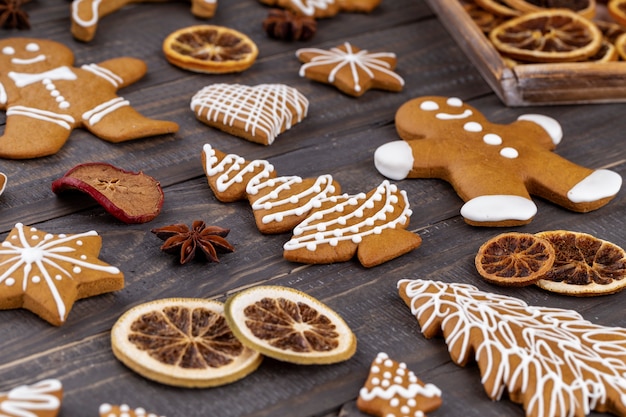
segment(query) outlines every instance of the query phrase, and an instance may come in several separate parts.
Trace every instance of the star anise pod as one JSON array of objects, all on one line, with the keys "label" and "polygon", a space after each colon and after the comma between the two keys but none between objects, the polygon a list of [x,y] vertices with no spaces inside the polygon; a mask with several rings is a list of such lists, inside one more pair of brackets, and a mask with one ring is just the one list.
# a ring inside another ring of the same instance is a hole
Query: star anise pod
[{"label": "star anise pod", "polygon": [[0,27],[7,29],[20,29],[18,30],[30,29],[30,25],[28,13],[21,9],[22,4],[26,3],[29,0],[0,0]]},{"label": "star anise pod", "polygon": [[263,29],[272,38],[289,41],[299,40],[304,41],[311,39],[315,34],[317,27],[315,19],[309,16],[299,15],[295,14],[288,10],[276,9],[270,9],[267,17],[263,22]]},{"label": "star anise pod", "polygon": [[180,253],[180,263],[184,264],[192,260],[198,252],[204,255],[208,261],[219,262],[217,251],[224,252],[234,252],[234,247],[225,238],[228,234],[230,230],[216,226],[207,226],[204,221],[197,220],[192,223],[191,229],[185,224],[175,224],[151,230],[156,236],[165,241],[160,249],[167,253]]}]

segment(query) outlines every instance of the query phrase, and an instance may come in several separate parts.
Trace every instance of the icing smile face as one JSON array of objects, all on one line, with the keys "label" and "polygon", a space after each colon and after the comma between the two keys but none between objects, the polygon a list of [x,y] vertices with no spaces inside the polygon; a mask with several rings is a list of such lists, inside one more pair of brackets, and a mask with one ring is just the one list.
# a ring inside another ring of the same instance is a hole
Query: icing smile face
[{"label": "icing smile face", "polygon": [[0,68],[4,74],[13,71],[32,73],[48,70],[63,65],[72,65],[73,61],[73,55],[69,49],[57,43],[41,39],[19,38],[11,38],[0,41]]}]

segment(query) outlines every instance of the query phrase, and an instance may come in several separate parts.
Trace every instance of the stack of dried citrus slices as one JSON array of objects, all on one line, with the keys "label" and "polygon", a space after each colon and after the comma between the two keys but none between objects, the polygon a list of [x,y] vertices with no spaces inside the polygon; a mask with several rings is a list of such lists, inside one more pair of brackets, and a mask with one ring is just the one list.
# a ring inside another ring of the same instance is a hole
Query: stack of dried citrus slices
[{"label": "stack of dried citrus slices", "polygon": [[[607,6],[599,6],[595,0],[460,0],[468,14],[487,36],[509,66],[524,63],[595,62],[605,62],[626,59],[626,37],[616,36],[626,30],[626,0],[610,0]],[[604,20],[596,19],[597,12],[600,7],[606,8],[608,12],[602,13]]]},{"label": "stack of dried citrus slices", "polygon": [[533,284],[550,291],[568,295],[581,296],[589,296],[615,293],[626,287],[626,251],[614,244],[585,233],[560,230],[534,234],[510,232],[498,235],[484,243],[480,248],[475,258],[475,264],[478,272],[486,281],[507,286],[519,286]]},{"label": "stack of dried citrus slices", "polygon": [[112,353],[124,364],[144,377],[168,385],[195,388],[211,387],[231,383],[244,377],[258,368],[264,355],[279,360],[300,364],[331,364],[349,359],[356,352],[356,338],[348,326],[336,312],[320,301],[298,290],[277,286],[257,286],[242,291],[229,298],[225,304],[213,300],[193,298],[171,298],[158,300],[135,306],[122,315],[111,330]]}]

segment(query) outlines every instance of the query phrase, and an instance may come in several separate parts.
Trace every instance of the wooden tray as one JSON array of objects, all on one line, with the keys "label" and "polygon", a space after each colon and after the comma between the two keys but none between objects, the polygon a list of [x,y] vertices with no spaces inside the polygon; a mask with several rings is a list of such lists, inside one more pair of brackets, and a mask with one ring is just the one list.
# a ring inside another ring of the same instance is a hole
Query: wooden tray
[{"label": "wooden tray", "polygon": [[508,68],[497,51],[463,8],[458,0],[426,0],[435,13],[493,90],[507,106],[524,106],[545,104],[604,103],[626,101],[626,62],[594,63],[524,64]]}]

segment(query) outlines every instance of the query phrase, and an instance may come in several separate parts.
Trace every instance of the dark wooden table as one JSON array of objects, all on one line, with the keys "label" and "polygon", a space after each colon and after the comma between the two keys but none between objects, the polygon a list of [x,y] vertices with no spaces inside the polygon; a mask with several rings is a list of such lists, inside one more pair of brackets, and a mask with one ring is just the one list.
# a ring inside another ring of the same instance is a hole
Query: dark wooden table
[{"label": "dark wooden table", "polygon": [[[556,152],[570,160],[592,168],[611,168],[626,177],[626,104],[606,104],[519,108],[507,108],[498,100],[423,0],[386,0],[371,15],[345,14],[319,22],[318,34],[309,43],[287,43],[269,39],[260,27],[268,9],[255,0],[222,0],[211,23],[233,27],[250,35],[259,46],[260,54],[253,67],[238,75],[209,76],[186,72],[167,64],[160,49],[164,36],[181,27],[202,23],[191,15],[188,1],[132,5],[103,19],[93,42],[77,43],[70,35],[69,1],[35,0],[25,7],[31,14],[32,31],[0,31],[0,37],[19,36],[50,38],[72,47],[79,65],[127,55],[145,60],[149,71],[143,79],[119,92],[143,114],[180,123],[179,133],[120,144],[109,144],[79,129],[57,155],[25,161],[0,160],[0,172],[7,173],[10,183],[0,199],[0,241],[18,221],[52,233],[75,233],[96,229],[104,240],[100,258],[122,269],[127,283],[122,291],[77,301],[65,325],[55,328],[26,310],[0,311],[0,391],[46,378],[60,378],[65,390],[61,416],[96,416],[101,402],[126,403],[168,416],[361,416],[354,403],[372,360],[380,350],[405,363],[421,378],[442,388],[444,404],[433,416],[523,416],[523,408],[506,400],[491,402],[483,391],[475,364],[462,368],[452,364],[442,339],[425,340],[415,319],[396,293],[396,282],[403,278],[420,278],[473,284],[490,291],[517,296],[532,304],[575,309],[595,323],[626,327],[623,309],[626,293],[602,297],[577,299],[550,294],[537,288],[507,289],[483,283],[472,266],[477,247],[502,229],[468,227],[458,213],[462,203],[448,184],[438,180],[403,180],[398,184],[408,192],[413,211],[410,228],[424,239],[421,248],[375,268],[365,269],[355,261],[329,265],[305,266],[284,261],[281,254],[286,235],[263,236],[257,231],[248,203],[221,204],[209,190],[200,160],[203,143],[252,159],[269,159],[281,175],[315,176],[330,172],[346,192],[355,193],[375,188],[383,178],[373,166],[373,152],[378,146],[397,139],[393,121],[395,111],[404,101],[423,95],[457,96],[478,108],[493,122],[508,123],[524,112],[544,113],[561,121],[565,135]],[[331,366],[298,366],[266,359],[257,371],[239,382],[213,389],[176,389],[146,380],[117,361],[111,352],[109,330],[118,317],[131,306],[162,297],[203,297],[224,300],[231,292],[260,283],[290,286],[314,295],[338,311],[358,336],[358,349],[353,359]],[[201,87],[216,82],[255,84],[278,81],[296,87],[311,100],[309,115],[304,122],[281,136],[268,148],[224,134],[198,122],[189,108],[190,97]],[[89,161],[105,161],[128,170],[146,172],[160,181],[166,194],[162,213],[150,223],[133,225],[120,223],[84,194],[56,196],[49,184],[76,164]],[[401,93],[371,91],[355,100],[334,89],[299,77],[295,49],[305,46],[329,48],[346,41],[368,50],[395,52],[399,58],[398,71],[407,84]],[[182,266],[158,249],[161,243],[149,230],[153,227],[198,219],[231,228],[230,239],[237,249],[218,264],[195,262]],[[626,194],[623,190],[608,206],[588,214],[576,214],[537,199],[539,212],[531,224],[515,229],[525,232],[560,229],[588,232],[626,248]]]}]

